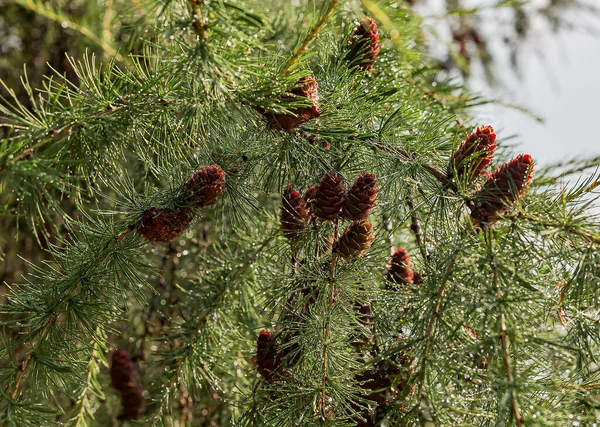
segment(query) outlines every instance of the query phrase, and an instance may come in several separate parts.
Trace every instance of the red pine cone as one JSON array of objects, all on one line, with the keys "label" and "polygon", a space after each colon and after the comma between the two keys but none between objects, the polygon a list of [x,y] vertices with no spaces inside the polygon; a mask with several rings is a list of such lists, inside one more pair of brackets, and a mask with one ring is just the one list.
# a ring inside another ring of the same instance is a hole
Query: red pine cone
[{"label": "red pine cone", "polygon": [[311,214],[316,217],[325,220],[335,220],[337,217],[345,198],[345,192],[343,184],[343,180],[340,175],[334,173],[330,174],[325,174],[315,188],[314,192],[310,196],[310,200]]},{"label": "red pine cone", "polygon": [[186,200],[193,202],[193,207],[197,207],[201,208],[207,206],[215,204],[217,199],[221,194],[225,185],[225,172],[217,165],[203,166],[195,172],[185,183]]},{"label": "red pine cone", "polygon": [[341,254],[342,257],[349,261],[354,260],[366,253],[369,249],[373,240],[373,228],[371,224],[368,220],[353,222],[345,231],[334,247],[334,252]]},{"label": "red pine cone", "polygon": [[380,49],[378,29],[376,23],[370,17],[365,17],[357,24],[348,44],[350,49],[346,55],[346,59],[353,65],[357,65],[364,70],[373,70],[373,64],[377,59]]},{"label": "red pine cone", "polygon": [[466,175],[471,179],[477,178],[485,173],[485,169],[490,163],[496,148],[496,135],[492,126],[484,126],[477,128],[475,132],[469,135],[466,140],[462,142],[452,156],[450,160],[448,171],[448,175],[452,176],[456,170],[457,177],[461,177]]},{"label": "red pine cone", "polygon": [[489,222],[493,222],[499,219],[498,216],[505,214],[521,195],[523,190],[531,182],[533,171],[533,160],[529,154],[524,154],[516,157],[509,162],[504,164],[490,175],[483,187],[475,196],[474,202],[475,206],[472,216],[477,220]]},{"label": "red pine cone", "polygon": [[415,275],[412,269],[413,265],[410,260],[410,256],[405,248],[398,248],[393,253],[388,263],[388,269],[386,278],[391,281],[398,284],[413,284]]},{"label": "red pine cone", "polygon": [[121,420],[129,420],[136,419],[143,413],[144,398],[141,390],[137,383],[133,381],[127,383],[122,392],[122,401],[123,411],[119,418]]},{"label": "red pine cone", "polygon": [[129,382],[133,380],[134,374],[133,365],[129,355],[125,350],[118,348],[112,354],[110,370],[111,383],[114,388],[120,391],[124,390]]},{"label": "red pine cone", "polygon": [[309,213],[306,206],[306,202],[303,197],[288,184],[282,196],[281,217],[281,226],[285,237],[289,239],[294,239],[298,237],[298,231],[307,227],[307,223],[309,219]]},{"label": "red pine cone", "polygon": [[257,346],[256,363],[258,371],[267,381],[273,380],[278,374],[282,361],[281,355],[278,351],[278,345],[272,332],[268,330],[264,329],[260,331],[257,341]]},{"label": "red pine cone", "polygon": [[138,222],[137,227],[137,232],[147,239],[156,242],[170,242],[179,236],[188,229],[193,220],[193,216],[190,209],[182,208],[147,208]]},{"label": "red pine cone", "polygon": [[342,217],[355,221],[366,219],[375,205],[378,189],[378,182],[374,174],[369,172],[362,172],[355,180],[352,186],[349,190],[342,206]]},{"label": "red pine cone", "polygon": [[[299,127],[300,124],[311,119],[320,117],[321,112],[319,106],[318,83],[312,76],[306,76],[297,81],[297,86],[289,92],[295,95],[311,100],[312,106],[299,108],[289,111],[294,115],[277,113],[267,112],[261,108],[256,109],[268,119],[269,129],[282,130],[289,132]],[[288,101],[294,101],[293,98],[287,97],[282,100],[283,102]]]}]

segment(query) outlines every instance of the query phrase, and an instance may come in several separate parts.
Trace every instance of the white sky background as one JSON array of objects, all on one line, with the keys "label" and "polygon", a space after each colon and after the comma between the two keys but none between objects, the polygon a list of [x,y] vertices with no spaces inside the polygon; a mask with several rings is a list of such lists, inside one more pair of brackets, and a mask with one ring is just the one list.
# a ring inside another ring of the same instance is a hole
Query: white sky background
[{"label": "white sky background", "polygon": [[[557,34],[553,33],[544,20],[533,21],[529,41],[522,46],[520,54],[520,78],[508,66],[508,52],[502,41],[505,30],[513,25],[512,16],[501,9],[489,9],[479,13],[478,24],[487,40],[496,40],[490,47],[496,61],[495,73],[503,81],[500,86],[491,89],[483,80],[481,70],[473,69],[474,77],[468,81],[469,87],[487,99],[494,98],[525,107],[544,119],[544,123],[539,123],[521,112],[500,106],[488,106],[474,112],[479,124],[492,124],[497,131],[499,144],[510,136],[515,136],[509,143],[519,143],[516,151],[529,153],[540,164],[547,164],[576,157],[600,155],[600,18],[583,11],[568,13],[563,16],[577,27],[572,31],[563,30]],[[424,17],[443,13],[443,0],[430,0],[420,2],[419,11]],[[440,32],[443,39],[448,40],[450,36],[449,28],[439,28],[440,20],[425,20],[425,24]],[[499,0],[463,0],[464,7],[471,7],[497,3]],[[589,4],[600,7],[600,0],[587,0]],[[543,4],[546,0],[533,0],[533,6]],[[591,34],[590,28],[596,31],[596,35]]]}]

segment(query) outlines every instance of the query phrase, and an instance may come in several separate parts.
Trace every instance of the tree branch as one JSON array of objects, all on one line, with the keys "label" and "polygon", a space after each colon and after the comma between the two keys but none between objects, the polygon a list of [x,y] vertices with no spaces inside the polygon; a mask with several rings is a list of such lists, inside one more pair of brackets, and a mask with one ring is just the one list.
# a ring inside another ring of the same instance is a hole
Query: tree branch
[{"label": "tree branch", "polygon": [[298,58],[307,48],[309,44],[312,40],[318,33],[326,21],[333,11],[339,0],[332,0],[329,7],[326,11],[312,28],[302,44],[293,54],[286,64],[283,69],[279,74],[281,76],[285,75]]}]

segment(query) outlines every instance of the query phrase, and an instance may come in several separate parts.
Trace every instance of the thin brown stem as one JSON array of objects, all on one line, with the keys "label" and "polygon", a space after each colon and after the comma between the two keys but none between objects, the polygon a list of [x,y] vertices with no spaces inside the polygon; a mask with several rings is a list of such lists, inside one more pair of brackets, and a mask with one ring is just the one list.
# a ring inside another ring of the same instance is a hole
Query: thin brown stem
[{"label": "thin brown stem", "polygon": [[[327,317],[325,327],[322,360],[323,358],[322,367],[321,396],[320,409],[321,416],[324,421],[328,416],[326,408],[327,397],[325,393],[325,390],[328,378],[327,372],[328,368],[328,359],[327,354],[330,338],[330,323],[333,306],[335,303],[335,269],[338,257],[336,253],[332,250],[330,262],[330,269],[328,281],[329,289],[329,293],[327,303]],[[334,243],[338,238],[338,220],[336,219],[335,223],[334,238]]]},{"label": "thin brown stem", "polygon": [[447,284],[454,271],[454,265],[459,253],[459,249],[455,247],[455,250],[448,262],[448,267],[441,281],[441,284],[438,290],[436,300],[429,321],[424,340],[424,346],[419,369],[417,376],[417,381],[419,385],[418,395],[420,396],[421,406],[427,400],[423,393],[425,378],[427,367],[427,361],[431,345],[433,340],[434,332],[441,305]]},{"label": "thin brown stem", "polygon": [[197,0],[191,0],[191,4],[193,16],[193,25],[195,30],[202,40],[208,40],[208,36],[206,32],[206,27],[203,21],[204,21],[201,13],[199,1]]},{"label": "thin brown stem", "polygon": [[410,211],[411,219],[411,223],[410,228],[414,235],[424,261],[428,260],[430,256],[426,247],[422,230],[418,216],[418,213],[414,204],[412,196],[412,192],[409,190],[406,200],[407,205]]},{"label": "thin brown stem", "polygon": [[305,39],[301,46],[296,50],[286,64],[283,69],[279,74],[281,76],[287,74],[291,67],[296,61],[301,54],[306,50],[309,44],[312,40],[318,33],[324,24],[335,8],[339,1],[340,0],[332,0],[327,10],[326,11],[312,28]]},{"label": "thin brown stem", "polygon": [[512,414],[516,427],[523,427],[523,421],[515,387],[515,382],[513,373],[507,333],[506,318],[502,306],[502,300],[503,296],[501,291],[500,286],[497,268],[495,262],[489,226],[485,225],[484,231],[490,257],[490,264],[493,274],[493,287],[498,303],[498,316],[499,338],[501,346],[504,365],[507,381],[510,387]]}]

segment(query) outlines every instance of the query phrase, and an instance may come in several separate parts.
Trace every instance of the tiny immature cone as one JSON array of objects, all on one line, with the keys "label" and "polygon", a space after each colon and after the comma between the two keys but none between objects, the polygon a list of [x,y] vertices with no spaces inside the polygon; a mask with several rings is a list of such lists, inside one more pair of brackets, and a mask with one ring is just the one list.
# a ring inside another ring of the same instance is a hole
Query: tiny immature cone
[{"label": "tiny immature cone", "polygon": [[141,415],[144,404],[144,400],[141,389],[138,384],[132,361],[129,355],[125,350],[118,348],[113,353],[111,359],[110,374],[112,386],[121,393],[123,410],[119,418],[122,420],[136,419]]},{"label": "tiny immature cone", "polygon": [[472,214],[473,218],[478,221],[491,222],[498,220],[500,215],[506,214],[521,195],[523,191],[531,181],[533,172],[533,161],[530,155],[524,154],[516,157],[509,162],[504,164],[490,175],[483,187],[475,196],[474,202],[475,208]]},{"label": "tiny immature cone", "polygon": [[342,217],[355,221],[367,219],[372,209],[375,207],[378,189],[378,182],[374,174],[367,172],[362,172],[355,180],[352,186],[349,190],[342,206]]},{"label": "tiny immature cone", "polygon": [[148,208],[144,212],[137,225],[137,231],[148,240],[159,242],[170,242],[181,235],[185,231],[189,228],[193,220],[192,210],[185,208]]},{"label": "tiny immature cone", "polygon": [[493,157],[496,146],[496,135],[492,126],[483,126],[477,128],[475,132],[467,136],[467,139],[461,143],[451,158],[448,169],[448,175],[451,176],[456,172],[456,177],[461,178],[465,176],[472,180],[484,174],[486,168],[490,163]]},{"label": "tiny immature cone", "polygon": [[[303,123],[314,118],[319,118],[321,113],[319,105],[318,84],[316,80],[310,76],[306,76],[297,81],[297,86],[289,92],[299,97],[304,97],[311,101],[313,105],[290,110],[291,114],[287,114],[268,112],[261,108],[256,109],[268,119],[268,125],[270,129],[279,130],[290,132],[298,128]],[[282,99],[283,102],[296,100],[290,97]]]},{"label": "tiny immature cone", "polygon": [[303,197],[288,184],[282,196],[281,215],[280,217],[283,234],[286,238],[293,240],[298,237],[298,232],[306,228],[309,218],[309,213],[306,206],[306,202]]},{"label": "tiny immature cone", "polygon": [[273,380],[277,375],[282,363],[282,359],[281,355],[278,351],[278,345],[275,339],[273,332],[262,328],[257,339],[257,346],[256,363],[258,371],[262,377],[269,381]]},{"label": "tiny immature cone", "polygon": [[122,399],[122,406],[123,408],[122,413],[119,417],[120,420],[131,420],[136,419],[143,413],[144,399],[141,388],[139,386],[135,381],[130,381],[122,391],[121,395]]},{"label": "tiny immature cone", "polygon": [[337,218],[346,195],[345,192],[343,180],[340,175],[334,173],[329,174],[325,174],[310,195],[310,206],[311,214],[316,217],[325,220],[333,221]]},{"label": "tiny immature cone", "polygon": [[346,59],[350,62],[351,66],[355,65],[359,66],[362,70],[372,70],[374,63],[377,59],[380,49],[379,35],[377,26],[373,19],[369,17],[364,17],[356,26],[349,42],[349,50],[346,55]]},{"label": "tiny immature cone", "polygon": [[414,284],[414,278],[413,265],[410,260],[410,256],[405,248],[398,248],[393,253],[388,263],[388,268],[386,278],[390,281],[399,284]]},{"label": "tiny immature cone", "polygon": [[185,184],[185,199],[192,203],[192,207],[197,208],[202,208],[216,203],[217,199],[222,193],[225,183],[225,174],[219,165],[211,165],[202,167],[192,174]]},{"label": "tiny immature cone", "polygon": [[109,370],[112,386],[116,389],[121,391],[125,389],[128,383],[132,381],[134,377],[134,368],[130,356],[125,350],[118,348],[112,353],[110,371]]},{"label": "tiny immature cone", "polygon": [[344,232],[334,247],[334,252],[339,253],[344,258],[349,261],[355,260],[366,253],[369,249],[373,240],[373,228],[370,222],[366,220],[352,223]]}]

